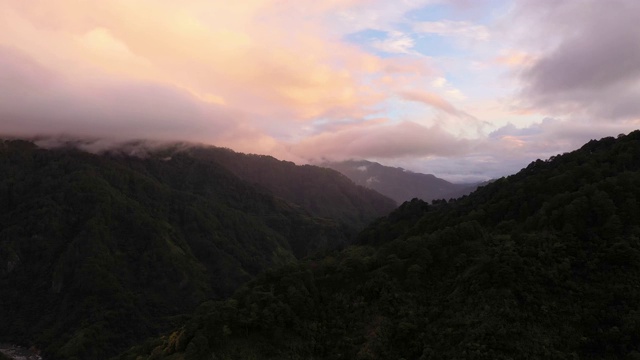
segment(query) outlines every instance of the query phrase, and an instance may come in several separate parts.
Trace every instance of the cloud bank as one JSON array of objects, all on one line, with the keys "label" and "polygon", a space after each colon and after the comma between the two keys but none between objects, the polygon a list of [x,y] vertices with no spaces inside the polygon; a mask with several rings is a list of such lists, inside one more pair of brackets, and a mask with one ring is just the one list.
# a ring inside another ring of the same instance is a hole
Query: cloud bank
[{"label": "cloud bank", "polygon": [[45,135],[85,136],[125,140],[191,141],[229,147],[240,151],[269,154],[300,163],[328,159],[366,158],[460,180],[478,180],[509,174],[535,160],[573,149],[589,139],[631,131],[640,125],[640,34],[634,30],[640,4],[637,0],[569,0],[557,2],[522,0],[509,3],[460,0],[405,0],[392,3],[380,0],[309,1],[249,0],[236,3],[200,0],[176,2],[157,0],[91,2],[79,0],[8,0],[0,3],[0,134],[22,136]]},{"label": "cloud bank", "polygon": [[583,1],[566,1],[550,4],[537,1],[524,1],[519,10],[529,23],[534,22],[545,27],[537,30],[536,42],[545,43],[552,39],[553,44],[522,72],[523,96],[532,107],[547,109],[559,114],[579,114],[585,116],[599,117],[611,121],[636,119],[640,117],[640,69],[640,32],[631,30],[637,27],[637,15],[640,11],[640,2],[632,0],[621,0],[603,1],[587,0]]}]

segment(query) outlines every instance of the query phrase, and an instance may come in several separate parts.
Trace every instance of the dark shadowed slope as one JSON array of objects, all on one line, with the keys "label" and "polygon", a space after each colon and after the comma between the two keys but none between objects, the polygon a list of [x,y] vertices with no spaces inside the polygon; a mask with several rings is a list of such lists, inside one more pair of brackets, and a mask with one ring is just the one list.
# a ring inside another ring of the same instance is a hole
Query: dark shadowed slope
[{"label": "dark shadowed slope", "polygon": [[397,206],[393,201],[377,192],[362,186],[357,185],[339,172],[321,167],[308,165],[298,166],[291,162],[283,161],[264,155],[249,155],[235,152],[229,149],[209,147],[199,147],[186,150],[192,155],[203,159],[207,159],[217,162],[242,179],[270,190],[273,194],[301,207],[314,216],[326,217],[338,220],[359,230],[376,218],[387,214]]},{"label": "dark shadowed slope", "polygon": [[[89,154],[70,147],[51,150],[38,149],[31,141],[0,141],[0,339],[43,348],[48,359],[100,359],[173,324],[203,300],[228,296],[241,284],[272,264],[285,263],[312,253],[346,245],[351,230],[338,219],[313,217],[309,212],[241,179],[207,156],[169,149],[148,152],[144,158],[124,155],[115,151],[102,155]],[[374,216],[370,209],[361,209],[366,216]]]},{"label": "dark shadowed slope", "polygon": [[476,188],[478,184],[454,184],[430,174],[415,173],[401,168],[384,166],[378,163],[362,160],[351,160],[340,162],[328,162],[320,165],[339,171],[357,184],[373,189],[386,196],[390,197],[400,204],[415,198],[421,199],[428,202],[435,199],[447,199],[456,198],[470,193]]},{"label": "dark shadowed slope", "polygon": [[494,182],[457,201],[430,204],[417,200],[408,202],[361,233],[361,243],[317,260],[307,260],[266,272],[237,292],[231,300],[202,305],[187,324],[165,337],[131,350],[123,359],[167,359],[311,359],[633,359],[640,356],[640,130],[625,136],[592,141],[572,153],[533,163],[517,174]]}]

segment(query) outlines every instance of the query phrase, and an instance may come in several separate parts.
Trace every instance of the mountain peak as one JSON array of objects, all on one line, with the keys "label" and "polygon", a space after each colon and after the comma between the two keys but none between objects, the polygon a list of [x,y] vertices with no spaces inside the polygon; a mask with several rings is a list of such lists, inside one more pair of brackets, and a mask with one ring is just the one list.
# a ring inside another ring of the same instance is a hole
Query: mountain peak
[{"label": "mountain peak", "polygon": [[366,160],[349,160],[340,162],[326,162],[319,165],[339,171],[357,184],[373,189],[387,196],[400,203],[416,198],[426,201],[431,201],[437,199],[445,199],[456,198],[469,193],[476,188],[478,184],[455,184],[430,174],[417,173],[403,168],[386,166],[379,163]]}]

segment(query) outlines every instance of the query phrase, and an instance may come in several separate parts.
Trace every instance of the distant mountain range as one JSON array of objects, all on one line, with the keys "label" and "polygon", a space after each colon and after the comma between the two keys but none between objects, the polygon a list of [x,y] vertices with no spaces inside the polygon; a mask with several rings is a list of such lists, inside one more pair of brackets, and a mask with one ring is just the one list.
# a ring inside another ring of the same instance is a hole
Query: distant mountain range
[{"label": "distant mountain range", "polygon": [[357,184],[374,190],[394,200],[400,204],[415,198],[430,201],[436,199],[446,199],[457,198],[470,193],[482,183],[460,184],[455,184],[430,174],[415,173],[402,168],[385,166],[378,163],[364,160],[349,160],[341,162],[325,162],[320,165],[340,172]]}]

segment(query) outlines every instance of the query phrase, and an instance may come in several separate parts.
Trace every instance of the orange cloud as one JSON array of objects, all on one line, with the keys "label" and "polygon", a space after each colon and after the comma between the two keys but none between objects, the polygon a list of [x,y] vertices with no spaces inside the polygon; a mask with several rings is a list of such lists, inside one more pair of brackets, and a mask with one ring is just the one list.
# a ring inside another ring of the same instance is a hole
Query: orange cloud
[{"label": "orange cloud", "polygon": [[61,68],[70,66],[93,72],[97,70],[125,77],[163,82],[185,89],[202,99],[213,99],[216,103],[251,111],[257,108],[263,117],[285,117],[302,120],[320,116],[362,116],[364,110],[383,96],[364,81],[364,77],[374,76],[382,65],[379,59],[331,37],[324,19],[326,13],[363,3],[363,0],[318,2],[308,1],[295,5],[279,0],[245,0],[238,2],[223,2],[195,0],[177,2],[149,0],[118,0],[99,2],[79,0],[19,0],[0,5],[0,9],[11,20],[0,26],[0,44],[15,46],[39,60],[58,59],[54,65]]},{"label": "orange cloud", "polygon": [[[339,25],[334,27],[338,13],[381,0],[312,1],[248,0],[229,2],[202,0],[114,0],[97,2],[86,0],[8,0],[0,3],[0,64],[6,48],[9,67],[0,70],[0,76],[23,63],[32,63],[42,74],[31,76],[26,69],[14,84],[0,86],[0,92],[12,95],[0,103],[0,114],[14,116],[0,125],[0,132],[27,134],[32,132],[74,135],[196,141],[225,146],[241,151],[271,154],[286,159],[303,162],[314,154],[338,154],[343,144],[349,144],[349,155],[405,155],[438,152],[443,139],[455,141],[444,129],[410,123],[392,124],[382,117],[387,99],[394,99],[402,89],[415,89],[437,75],[426,58],[381,58],[343,40]],[[444,99],[432,98],[430,102],[444,111],[452,112],[456,109]],[[43,74],[54,79],[49,89],[33,85]],[[26,84],[25,97],[17,96],[13,90],[17,84]]]},{"label": "orange cloud", "polygon": [[526,52],[520,51],[510,51],[505,54],[495,58],[495,62],[502,65],[506,65],[510,67],[514,67],[523,66],[529,64],[535,60],[535,56]]}]

